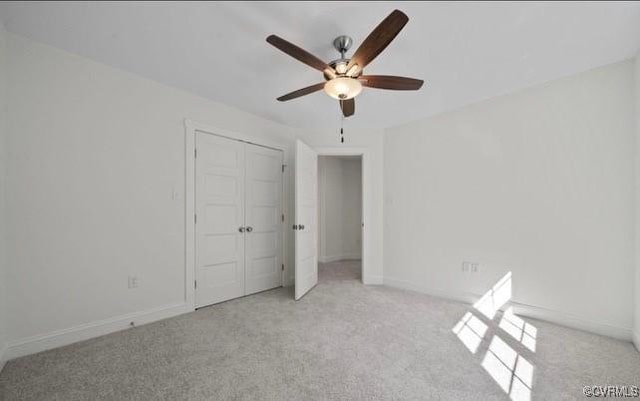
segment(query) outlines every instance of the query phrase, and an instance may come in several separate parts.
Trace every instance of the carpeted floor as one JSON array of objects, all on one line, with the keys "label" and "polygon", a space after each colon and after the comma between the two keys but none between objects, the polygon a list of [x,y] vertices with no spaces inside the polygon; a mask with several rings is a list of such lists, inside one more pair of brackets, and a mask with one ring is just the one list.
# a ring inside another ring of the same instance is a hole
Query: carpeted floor
[{"label": "carpeted floor", "polygon": [[583,399],[582,388],[586,385],[640,385],[640,355],[631,344],[526,318],[527,325],[515,316],[487,318],[470,306],[411,292],[379,286],[364,286],[359,282],[360,262],[338,262],[322,266],[319,285],[300,301],[293,301],[291,288],[278,289],[202,309],[185,315],[11,361],[7,364],[0,377],[0,398],[6,400],[427,400],[560,400]]}]

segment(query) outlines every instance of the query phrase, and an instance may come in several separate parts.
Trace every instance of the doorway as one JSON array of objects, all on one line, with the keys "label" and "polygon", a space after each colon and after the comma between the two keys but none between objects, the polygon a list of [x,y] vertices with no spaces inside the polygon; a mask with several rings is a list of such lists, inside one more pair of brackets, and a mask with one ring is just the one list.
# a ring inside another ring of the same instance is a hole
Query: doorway
[{"label": "doorway", "polygon": [[355,279],[362,282],[363,272],[362,266],[363,246],[363,198],[362,155],[324,155],[320,154],[318,158],[318,236],[317,240],[319,280],[342,280]]}]

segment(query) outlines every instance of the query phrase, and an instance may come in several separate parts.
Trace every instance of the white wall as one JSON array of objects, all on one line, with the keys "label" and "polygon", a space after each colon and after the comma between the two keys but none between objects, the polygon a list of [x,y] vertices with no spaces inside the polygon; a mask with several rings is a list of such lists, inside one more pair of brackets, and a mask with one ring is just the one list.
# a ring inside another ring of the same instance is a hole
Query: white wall
[{"label": "white wall", "polygon": [[361,255],[361,234],[362,198],[361,163],[359,158],[332,156],[320,156],[318,164],[319,232],[319,262],[328,262],[347,259],[359,259]]},{"label": "white wall", "polygon": [[640,115],[640,53],[635,59],[634,80],[635,78],[635,116],[636,148],[636,196],[635,201],[636,209],[635,246],[636,244],[635,263],[635,297],[634,301],[635,305],[634,328],[634,342],[637,348],[640,352],[640,205]]},{"label": "white wall", "polygon": [[0,25],[0,372],[5,364],[5,353],[8,335],[7,324],[6,292],[7,288],[6,281],[6,258],[5,237],[6,233],[5,212],[5,195],[6,191],[5,174],[6,144],[5,146],[6,134],[7,106],[6,87],[6,71],[7,61],[6,40],[7,34],[1,22]]},{"label": "white wall", "polygon": [[[513,299],[525,313],[570,325],[629,339],[633,320],[634,218],[634,170],[633,61],[625,61],[475,104],[456,111],[388,130],[384,136],[385,166],[385,208],[384,283],[461,299],[476,299],[509,270],[513,273]],[[480,273],[462,273],[462,261],[480,262]]]},{"label": "white wall", "polygon": [[[351,131],[346,123],[347,140],[344,145],[338,144],[336,132],[304,131],[287,127],[108,66],[11,34],[7,34],[7,73],[9,77],[6,98],[10,99],[6,143],[6,204],[7,260],[7,324],[8,358],[53,347],[127,327],[129,321],[140,323],[188,311],[189,305],[184,305],[185,157],[184,119],[245,134],[291,144],[296,136],[315,147],[355,148],[366,151],[367,163],[363,172],[372,180],[366,194],[370,205],[364,212],[368,249],[364,250],[369,262],[363,277],[365,283],[382,283],[382,146],[382,131]],[[287,232],[287,253],[285,274],[288,284],[293,282],[293,244],[291,232]],[[292,205],[294,160],[290,147],[287,172],[290,192],[286,196],[285,209]],[[136,289],[127,289],[128,275],[138,275],[141,285]],[[286,228],[292,224],[294,210],[286,210]]]},{"label": "white wall", "polygon": [[342,206],[344,224],[343,235],[343,257],[351,259],[357,259],[361,258],[362,210],[362,191],[361,162],[359,158],[347,158],[342,160],[344,176],[342,181],[343,183],[343,208]]},{"label": "white wall", "polygon": [[[16,35],[8,34],[8,62],[10,107],[6,158],[8,171],[7,192],[8,278],[10,356],[61,344],[56,338],[68,339],[77,327],[92,335],[101,333],[99,326],[122,327],[145,311],[156,317],[184,311],[185,207],[184,203],[185,173],[185,118],[229,130],[291,143],[295,133],[289,128],[161,84],[37,43]],[[134,274],[140,278],[139,289],[127,289],[127,277]]]}]

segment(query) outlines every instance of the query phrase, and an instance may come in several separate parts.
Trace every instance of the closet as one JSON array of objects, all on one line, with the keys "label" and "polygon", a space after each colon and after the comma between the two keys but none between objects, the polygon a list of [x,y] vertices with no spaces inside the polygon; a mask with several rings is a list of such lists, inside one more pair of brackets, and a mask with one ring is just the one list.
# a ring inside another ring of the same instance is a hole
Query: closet
[{"label": "closet", "polygon": [[274,288],[282,285],[283,256],[282,235],[282,151],[202,132],[196,132],[195,185],[195,225],[196,247],[195,258],[196,308]]}]

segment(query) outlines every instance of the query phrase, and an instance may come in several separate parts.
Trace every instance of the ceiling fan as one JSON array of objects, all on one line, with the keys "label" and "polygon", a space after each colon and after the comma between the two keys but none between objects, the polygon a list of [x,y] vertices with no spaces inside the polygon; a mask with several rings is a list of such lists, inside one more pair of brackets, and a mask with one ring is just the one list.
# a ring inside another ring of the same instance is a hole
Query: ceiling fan
[{"label": "ceiling fan", "polygon": [[397,76],[381,75],[363,75],[363,69],[388,46],[408,22],[408,17],[402,12],[396,9],[374,29],[350,58],[345,58],[345,54],[352,44],[352,39],[348,36],[343,35],[338,37],[333,41],[333,45],[340,54],[340,58],[329,63],[323,61],[301,48],[275,35],[270,35],[266,41],[283,52],[312,67],[323,72],[325,81],[291,92],[276,99],[280,101],[286,101],[310,94],[323,89],[330,96],[339,100],[344,117],[352,116],[355,112],[355,103],[354,98],[361,92],[363,87],[394,90],[419,90],[424,82],[418,79]]}]

